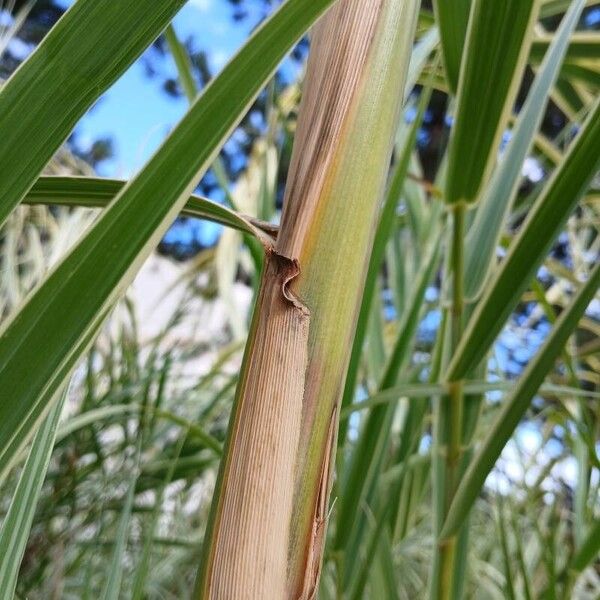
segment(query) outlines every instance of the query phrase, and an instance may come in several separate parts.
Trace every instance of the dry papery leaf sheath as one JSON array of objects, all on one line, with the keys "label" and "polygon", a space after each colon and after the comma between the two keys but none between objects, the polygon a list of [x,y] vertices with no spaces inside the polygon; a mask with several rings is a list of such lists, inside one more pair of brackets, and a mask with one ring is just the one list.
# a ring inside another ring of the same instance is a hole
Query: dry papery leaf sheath
[{"label": "dry papery leaf sheath", "polygon": [[417,2],[413,0],[343,0],[334,5],[314,29],[281,226],[275,247],[268,252],[243,366],[204,551],[203,569],[198,584],[198,598],[313,598],[316,592],[322,557],[339,402],[355,328],[355,321],[391,154],[416,21]]}]

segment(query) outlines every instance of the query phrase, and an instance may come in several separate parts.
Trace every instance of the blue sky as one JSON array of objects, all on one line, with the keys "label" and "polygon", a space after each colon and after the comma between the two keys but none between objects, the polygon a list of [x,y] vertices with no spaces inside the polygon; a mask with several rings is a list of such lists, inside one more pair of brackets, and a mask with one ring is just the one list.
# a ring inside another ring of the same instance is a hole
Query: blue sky
[{"label": "blue sky", "polygon": [[[177,72],[173,61],[168,54],[164,59],[158,58],[155,64],[159,67],[161,76],[154,79],[148,77],[141,59],[134,63],[81,120],[75,130],[78,145],[83,151],[96,140],[103,138],[112,138],[114,157],[101,163],[96,167],[100,176],[129,179],[140,169],[156,150],[172,128],[184,115],[188,105],[186,98],[176,99],[166,94],[161,88],[161,83],[166,77],[176,78]],[[173,26],[180,40],[184,42],[191,38],[193,47],[207,51],[210,69],[216,74],[244,42],[260,18],[257,6],[250,2],[245,8],[256,11],[242,22],[234,23],[231,4],[225,0],[189,0],[174,19]],[[197,242],[210,245],[216,241],[221,231],[221,226],[203,221],[188,220],[174,223],[163,240],[170,244],[192,246]],[[57,0],[57,4],[68,8],[74,0]]]},{"label": "blue sky", "polygon": [[[129,178],[144,164],[160,144],[168,132],[185,113],[188,104],[184,98],[174,99],[161,90],[159,82],[146,77],[143,65],[138,60],[119,80],[81,121],[76,129],[79,146],[84,148],[98,138],[111,137],[114,143],[114,158],[99,165],[100,176]],[[233,7],[225,0],[189,0],[174,20],[174,27],[179,38],[183,41],[192,38],[194,46],[208,52],[210,66],[216,74],[232,55],[243,43],[259,17],[258,13],[241,23],[234,23],[231,17]],[[176,69],[171,57],[167,56],[161,67],[163,74],[176,78]],[[588,26],[592,26],[595,19],[600,19],[600,9],[588,15]],[[56,0],[65,7],[72,5],[72,0]],[[253,7],[253,3],[248,3],[249,10]]]},{"label": "blue sky", "polygon": [[[100,165],[100,174],[104,176],[128,178],[140,168],[156,149],[169,131],[185,113],[187,105],[186,99],[173,99],[161,90],[159,79],[151,79],[146,76],[143,65],[138,61],[121,77],[80,122],[76,129],[79,145],[83,147],[102,137],[113,137],[115,158]],[[208,51],[209,63],[214,73],[218,71],[245,40],[258,17],[249,19],[240,24],[233,24],[231,5],[224,0],[189,0],[174,20],[174,29],[182,42],[192,36],[195,47]],[[173,61],[168,56],[161,66],[161,72],[176,77],[176,70]],[[62,0],[61,5],[68,6],[73,2]]]}]

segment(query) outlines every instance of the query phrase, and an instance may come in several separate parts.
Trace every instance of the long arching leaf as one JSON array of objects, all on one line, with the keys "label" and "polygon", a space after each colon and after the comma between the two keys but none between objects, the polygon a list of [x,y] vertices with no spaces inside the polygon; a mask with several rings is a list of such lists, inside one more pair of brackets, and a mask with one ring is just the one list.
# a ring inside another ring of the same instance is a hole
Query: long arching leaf
[{"label": "long arching leaf", "polygon": [[[86,177],[74,177],[51,176],[40,177],[25,197],[24,204],[43,204],[67,206],[71,207],[106,208],[110,203],[122,190],[128,182],[113,179]],[[220,204],[197,195],[191,195],[180,213],[187,216],[207,220],[257,236],[265,245],[271,243],[270,235],[276,234],[277,227],[240,214]]]}]

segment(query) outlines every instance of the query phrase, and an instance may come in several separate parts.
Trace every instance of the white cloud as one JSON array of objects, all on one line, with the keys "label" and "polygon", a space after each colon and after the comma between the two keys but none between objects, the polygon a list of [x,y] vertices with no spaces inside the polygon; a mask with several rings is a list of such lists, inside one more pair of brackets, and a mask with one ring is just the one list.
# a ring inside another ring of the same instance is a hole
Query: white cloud
[{"label": "white cloud", "polygon": [[203,12],[208,12],[212,7],[213,0],[191,0],[191,5],[196,7],[198,9]]},{"label": "white cloud", "polygon": [[226,64],[229,58],[228,53],[222,50],[217,50],[212,53],[211,59],[212,57],[212,63],[217,70],[222,69]]}]

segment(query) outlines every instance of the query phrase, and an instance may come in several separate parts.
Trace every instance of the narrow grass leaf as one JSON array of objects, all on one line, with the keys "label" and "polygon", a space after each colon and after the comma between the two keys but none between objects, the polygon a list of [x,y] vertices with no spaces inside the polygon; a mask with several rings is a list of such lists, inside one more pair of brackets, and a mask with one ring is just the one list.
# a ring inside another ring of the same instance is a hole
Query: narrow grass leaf
[{"label": "narrow grass leaf", "polygon": [[517,522],[515,510],[511,504],[511,526],[516,547],[515,553],[522,581],[522,584],[524,600],[532,600],[533,596],[531,591],[532,587],[525,559],[522,540],[522,531]]},{"label": "narrow grass leaf", "polygon": [[53,450],[58,423],[67,394],[66,390],[60,394],[60,398],[46,417],[35,436],[26,462],[20,476],[18,484],[0,531],[0,600],[9,600],[13,599],[20,567],[26,548],[36,508]]},{"label": "narrow grass leaf", "polygon": [[330,4],[331,0],[289,0],[264,24],[259,28],[245,46],[209,86],[140,174],[125,187],[86,236],[48,277],[16,315],[0,331],[0,388],[7,400],[0,405],[0,472],[15,455],[36,422],[40,419],[52,396],[79,359],[95,328],[102,322],[105,312],[122,293],[187,201],[199,178],[204,174],[218,151],[286,53]]},{"label": "narrow grass leaf", "polygon": [[351,600],[360,600],[365,597],[365,589],[369,580],[380,569],[384,569],[385,580],[381,583],[388,589],[384,598],[397,598],[397,585],[394,581],[393,569],[385,567],[393,559],[390,555],[392,551],[389,531],[384,528],[387,523],[386,517],[389,509],[389,502],[385,501],[379,509],[370,520],[375,522],[368,523],[363,543],[366,547],[365,555],[362,562],[353,574],[354,578],[351,590],[346,596]]},{"label": "narrow grass leaf", "polygon": [[513,575],[512,576],[511,558],[511,554],[509,550],[507,532],[504,513],[504,506],[499,495],[498,518],[498,528],[502,553],[505,578],[505,585],[504,587],[507,600],[516,600]]},{"label": "narrow grass leaf", "polygon": [[[101,596],[101,600],[119,600],[125,565],[125,555],[127,548],[127,544],[135,493],[137,476],[129,485],[119,520],[115,540],[113,552],[104,588]],[[139,459],[139,450],[138,452],[138,461]]]},{"label": "narrow grass leaf", "polygon": [[524,70],[538,4],[537,0],[508,0],[501,2],[490,2],[486,0],[474,0],[472,8],[458,90],[456,115],[450,143],[446,190],[446,202],[453,204],[459,202],[471,203],[477,201],[482,187],[487,180],[495,161],[501,136],[507,124]]},{"label": "narrow grass leaf", "polygon": [[[53,403],[61,397],[57,394],[53,394],[49,393],[44,403],[35,414],[35,419],[30,419],[15,430],[9,434],[11,440],[10,444],[0,450],[0,487],[8,475],[11,469],[23,459],[22,449],[35,433],[39,422],[52,410]],[[101,312],[97,316],[96,320],[81,339],[82,354],[89,348],[98,333],[100,325],[106,318],[113,306],[108,306]],[[73,369],[66,372],[63,381],[68,379]],[[1,336],[2,338],[2,327],[0,327],[0,353],[2,349]],[[2,411],[8,402],[0,403],[0,411]],[[60,384],[56,387],[56,391],[60,389]],[[12,318],[17,318],[18,313]],[[9,411],[10,407],[6,406]]]},{"label": "narrow grass leaf", "polygon": [[[36,1],[37,0],[27,0],[16,13],[12,22],[8,27],[9,28],[2,27],[2,32],[0,35],[0,58],[7,49],[10,43],[16,36],[19,31],[26,21]],[[10,3],[7,8],[9,13],[11,12]]]},{"label": "narrow grass leaf", "polygon": [[162,419],[186,429],[190,438],[195,438],[218,455],[222,455],[222,445],[217,439],[205,431],[203,427],[169,411],[154,407],[145,407],[140,404],[115,404],[86,411],[77,415],[66,421],[59,427],[56,439],[58,443],[74,433],[93,424],[114,420],[118,421],[120,417],[126,418],[131,415],[140,414],[146,409],[153,419]]},{"label": "narrow grass leaf", "polygon": [[13,208],[19,203],[55,152],[69,135],[79,119],[128,67],[158,36],[184,4],[186,0],[137,0],[133,2],[116,2],[112,0],[78,0],[56,24],[25,63],[18,69],[0,91],[0,163],[3,167],[0,182],[0,224],[4,221]]},{"label": "narrow grass leaf", "polygon": [[[571,4],[572,0],[543,0],[540,12],[540,18],[546,18],[561,14],[567,11]],[[597,0],[585,0],[585,5],[589,6],[597,3]]]},{"label": "narrow grass leaf", "polygon": [[570,563],[570,568],[575,571],[581,572],[597,558],[600,551],[600,519],[596,519],[589,527],[586,537]]},{"label": "narrow grass leaf", "polygon": [[577,327],[578,323],[597,291],[600,283],[600,264],[597,264],[588,280],[581,288],[570,306],[562,313],[549,337],[523,374],[515,390],[504,403],[501,411],[469,466],[458,488],[449,510],[440,539],[445,539],[455,534],[468,515],[471,508],[504,447],[511,437],[545,378],[563,349],[568,339]]},{"label": "narrow grass leaf", "polygon": [[457,92],[461,64],[472,0],[434,0],[434,8],[436,15],[436,21],[439,27],[447,81],[450,89],[453,93]]},{"label": "narrow grass leaf", "polygon": [[[126,187],[127,181],[102,178],[83,177],[44,176],[39,178],[24,199],[24,203],[33,205],[41,204],[95,208],[106,208],[117,195]],[[186,216],[207,220],[256,236],[265,244],[272,243],[268,235],[276,233],[276,227],[249,217],[244,216],[222,205],[203,197],[192,194],[180,213]]]},{"label": "narrow grass leaf", "polygon": [[157,535],[159,528],[161,512],[167,486],[173,481],[175,470],[187,437],[187,435],[181,435],[174,454],[169,466],[166,476],[161,486],[156,493],[156,499],[150,520],[145,530],[145,539],[140,559],[135,572],[131,594],[132,600],[143,600],[147,583],[150,578],[150,562],[153,546],[153,540]]},{"label": "narrow grass leaf", "polygon": [[405,95],[404,100],[406,102],[428,63],[429,57],[439,44],[440,40],[439,31],[437,27],[431,27],[419,40],[413,49],[411,56],[405,89]]},{"label": "narrow grass leaf", "polygon": [[[596,59],[600,58],[600,34],[597,32],[588,31],[586,32],[578,32],[572,36],[571,42],[567,54],[567,61],[578,59]],[[530,58],[533,63],[541,62],[552,39],[552,34],[544,34],[535,38],[532,44]]]},{"label": "narrow grass leaf", "polygon": [[598,98],[584,126],[571,146],[567,155],[536,201],[517,237],[512,244],[508,255],[486,289],[482,298],[472,316],[446,374],[447,381],[456,381],[462,378],[482,360],[498,334],[543,260],[570,214],[587,190],[600,166],[600,98]]},{"label": "narrow grass leaf", "polygon": [[[190,59],[186,49],[177,36],[172,24],[167,29],[165,35],[170,50],[176,65],[179,81],[190,104],[193,103],[198,94],[198,90],[194,76]],[[212,170],[216,177],[225,195],[225,198],[230,207],[235,208],[235,203],[229,188],[229,183],[224,164],[220,157],[216,156],[212,166]],[[264,255],[263,249],[251,236],[245,235],[243,237],[246,245],[252,257],[255,267],[255,272],[258,274],[262,272],[262,267]]]},{"label": "narrow grass leaf", "polygon": [[570,81],[561,77],[557,82],[555,90],[553,91],[552,98],[557,105],[567,116],[570,121],[577,122],[579,116],[585,108],[585,102],[582,96],[581,91],[578,87],[573,85]]},{"label": "narrow grass leaf", "polygon": [[580,82],[588,85],[591,87],[596,88],[600,87],[600,73],[596,68],[582,64],[572,63],[565,63],[561,71],[561,77],[569,80],[573,83]]},{"label": "narrow grass leaf", "polygon": [[191,104],[196,98],[198,93],[198,89],[195,81],[193,75],[192,65],[185,47],[181,43],[178,38],[172,24],[167,27],[165,33],[165,37],[176,65],[180,84],[184,92],[187,99]]},{"label": "narrow grass leaf", "polygon": [[576,0],[570,8],[561,25],[530,90],[512,133],[512,137],[505,151],[500,163],[484,193],[474,221],[469,231],[466,242],[465,267],[465,297],[471,301],[479,296],[494,261],[496,250],[503,227],[515,198],[521,181],[522,166],[533,143],[535,135],[545,114],[545,109],[551,89],[555,83],[572,33],[577,24],[584,6],[584,0]]},{"label": "narrow grass leaf", "polygon": [[[381,404],[397,401],[402,398],[425,399],[443,394],[445,390],[445,384],[429,383],[416,383],[414,384],[406,384],[381,391],[371,396],[366,400],[354,403],[341,411],[341,420],[349,418],[351,414],[369,409]],[[540,386],[540,393],[553,397],[579,397],[600,400],[600,392],[547,383]],[[506,393],[514,389],[515,383],[511,381],[500,382],[467,381],[464,385],[464,394],[469,395],[478,395],[490,392],[498,391]]]}]

